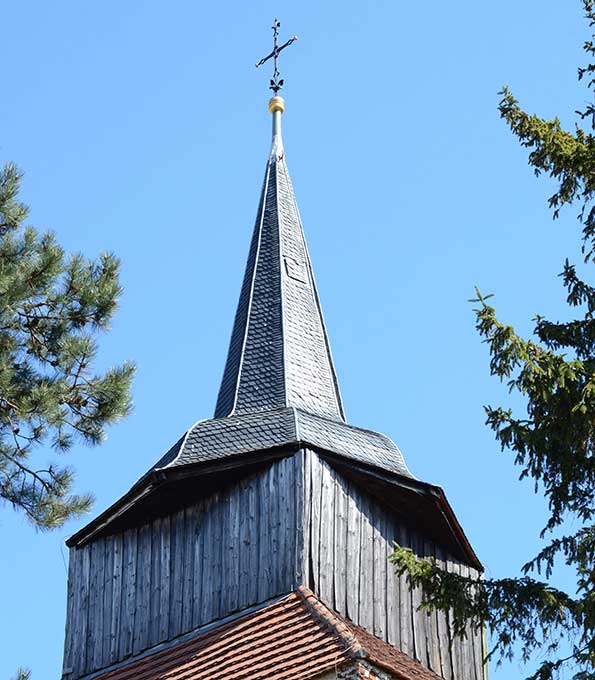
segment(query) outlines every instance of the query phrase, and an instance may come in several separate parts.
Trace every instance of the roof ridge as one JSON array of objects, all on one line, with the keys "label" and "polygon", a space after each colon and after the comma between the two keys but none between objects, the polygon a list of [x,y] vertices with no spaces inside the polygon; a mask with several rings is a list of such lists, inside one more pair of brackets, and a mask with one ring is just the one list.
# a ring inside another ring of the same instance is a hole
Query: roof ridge
[{"label": "roof ridge", "polygon": [[[435,680],[443,680],[442,677],[416,659],[378,637],[369,631],[337,614],[336,616],[357,640],[365,654],[364,660],[373,665],[388,671],[395,676],[396,680],[412,680],[412,676],[406,670],[397,664],[413,664],[417,667],[423,668],[425,678],[435,678]],[[390,652],[389,658],[383,657],[381,652],[382,648],[389,648]],[[389,659],[391,654],[397,657],[398,661]],[[363,642],[360,638],[360,636],[364,638]]]},{"label": "roof ridge", "polygon": [[[379,668],[387,671],[398,680],[441,680],[440,676],[406,654],[330,609],[308,588],[301,586],[284,595],[194,630],[189,633],[147,650],[138,655],[85,676],[83,680],[154,680],[165,677],[175,680],[187,680],[190,676],[198,678],[229,678],[236,680],[276,678],[282,680],[317,677],[321,672],[338,668],[348,663],[363,664],[365,668]],[[291,644],[287,644],[287,635],[291,630]]]},{"label": "roof ridge", "polygon": [[251,275],[251,279],[249,297],[246,313],[245,327],[243,332],[241,353],[239,359],[231,409],[229,415],[235,414],[240,387],[245,351],[246,342],[248,337],[250,326],[250,317],[253,300],[257,269],[262,239],[262,233],[266,210],[266,189],[270,177],[271,165],[269,161],[267,168],[263,185],[261,203],[259,207],[258,232],[253,269]]},{"label": "roof ridge", "polygon": [[[294,192],[292,192],[292,200],[299,224],[302,227],[301,234],[303,246],[306,256],[306,261],[311,281],[314,294],[314,298],[320,319],[321,323],[326,352],[329,360],[335,393],[338,404],[339,414],[344,422],[346,422],[345,411],[338,379],[335,367],[333,355],[319,295],[309,250],[308,244],[303,231],[303,225],[299,208]],[[287,165],[283,156],[282,159],[289,182],[291,183],[291,179]]]},{"label": "roof ridge", "polygon": [[340,618],[322,603],[310,589],[305,586],[299,585],[296,591],[309,611],[326,626],[331,628],[347,645],[347,650],[352,654],[352,658],[366,659],[369,658],[369,654],[354,634]]},{"label": "roof ridge", "polygon": [[440,676],[403,652],[365,629],[333,611],[321,602],[311,590],[304,586],[299,586],[296,591],[308,609],[325,625],[330,628],[343,640],[347,643],[347,651],[353,660],[362,660],[388,671],[395,676],[396,680],[411,680],[412,676],[389,659],[384,658],[374,646],[390,648],[391,653],[404,658],[400,663],[406,661],[422,667],[426,673],[440,680]]},{"label": "roof ridge", "polygon": [[[279,272],[279,298],[280,312],[281,358],[283,381],[283,405],[286,407],[290,406],[288,388],[287,382],[288,378],[287,353],[287,349],[285,345],[287,329],[285,316],[286,296],[284,282],[285,271],[280,265]],[[279,139],[281,150],[280,154],[276,157],[274,165],[275,179],[275,207],[277,215],[279,233],[281,232],[280,217],[279,194],[278,188],[279,184],[279,166],[282,161],[283,155],[282,139]],[[278,238],[278,254],[279,262],[282,262],[283,254],[282,239]]]},{"label": "roof ridge", "polygon": [[207,419],[202,418],[198,420],[191,425],[175,444],[171,447],[170,451],[179,444],[180,444],[175,456],[170,460],[165,463],[165,465],[159,465],[163,460],[168,458],[169,450],[165,455],[155,466],[156,470],[164,469],[168,467],[173,466],[183,452],[185,446],[194,428]]}]

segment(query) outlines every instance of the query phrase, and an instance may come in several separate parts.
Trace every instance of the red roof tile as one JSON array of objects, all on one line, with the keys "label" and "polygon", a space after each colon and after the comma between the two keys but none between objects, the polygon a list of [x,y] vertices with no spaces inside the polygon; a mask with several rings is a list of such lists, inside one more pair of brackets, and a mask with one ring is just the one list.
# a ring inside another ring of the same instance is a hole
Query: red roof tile
[{"label": "red roof tile", "polygon": [[275,602],[213,629],[203,632],[198,631],[194,637],[128,662],[99,676],[97,680],[307,680],[352,661],[364,659],[387,670],[401,680],[435,680],[439,677],[391,646],[357,626],[339,617],[321,604],[311,592],[303,587]]}]

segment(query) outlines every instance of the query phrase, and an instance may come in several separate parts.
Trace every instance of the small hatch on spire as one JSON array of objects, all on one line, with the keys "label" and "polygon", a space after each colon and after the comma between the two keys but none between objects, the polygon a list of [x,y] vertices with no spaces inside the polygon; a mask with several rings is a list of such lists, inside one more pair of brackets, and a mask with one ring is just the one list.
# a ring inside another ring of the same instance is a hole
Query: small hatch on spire
[{"label": "small hatch on spire", "polygon": [[266,63],[269,59],[273,58],[274,62],[274,72],[273,77],[270,81],[270,88],[274,93],[275,97],[284,85],[284,80],[279,78],[278,58],[282,50],[283,50],[297,40],[299,40],[297,36],[292,37],[282,45],[279,46],[278,41],[279,29],[281,24],[276,18],[272,27],[274,39],[274,47],[271,53],[270,53],[256,64],[256,68],[258,68]]}]

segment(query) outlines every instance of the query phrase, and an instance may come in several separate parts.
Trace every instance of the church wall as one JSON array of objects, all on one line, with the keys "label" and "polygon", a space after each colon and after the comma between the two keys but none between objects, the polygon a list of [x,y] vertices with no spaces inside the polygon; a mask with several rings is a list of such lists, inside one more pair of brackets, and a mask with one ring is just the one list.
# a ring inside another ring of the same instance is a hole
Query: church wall
[{"label": "church wall", "polygon": [[477,572],[445,552],[440,546],[423,539],[401,519],[385,509],[371,496],[350,481],[344,478],[314,452],[306,451],[304,455],[304,544],[303,561],[304,581],[328,606],[401,650],[448,680],[483,680],[483,646],[482,635],[469,630],[467,640],[454,639],[450,648],[451,631],[447,615],[435,612],[430,615],[417,609],[422,599],[419,589],[411,590],[404,576],[395,575],[387,558],[392,551],[394,540],[423,557],[432,556],[449,570],[464,575],[477,576]]},{"label": "church wall", "polygon": [[291,456],[276,462],[268,469],[181,511],[116,535],[104,537],[70,551],[64,676],[70,680],[108,666],[211,621],[294,589],[299,576],[296,572],[299,529],[295,518],[301,515],[301,476],[295,474],[299,459]]}]

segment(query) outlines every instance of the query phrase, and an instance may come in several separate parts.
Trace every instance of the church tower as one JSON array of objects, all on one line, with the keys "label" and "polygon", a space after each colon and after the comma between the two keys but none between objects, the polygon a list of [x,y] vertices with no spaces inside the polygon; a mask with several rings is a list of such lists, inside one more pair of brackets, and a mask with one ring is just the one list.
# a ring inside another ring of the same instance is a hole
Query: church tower
[{"label": "church tower", "polygon": [[387,436],[347,423],[318,293],[286,161],[280,126],[285,105],[280,95],[277,62],[279,48],[276,23],[272,90],[272,143],[214,418],[196,422],[117,502],[71,537],[63,680],[250,680],[329,679],[334,678],[484,680],[482,634],[469,630],[466,640],[454,639],[448,615],[418,611],[421,594],[395,573],[387,559],[394,540],[458,574],[476,576],[483,570],[441,489],[412,476],[397,446]]}]

